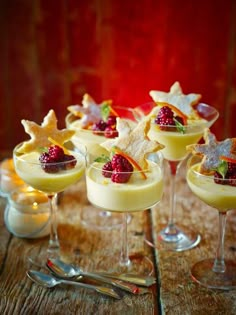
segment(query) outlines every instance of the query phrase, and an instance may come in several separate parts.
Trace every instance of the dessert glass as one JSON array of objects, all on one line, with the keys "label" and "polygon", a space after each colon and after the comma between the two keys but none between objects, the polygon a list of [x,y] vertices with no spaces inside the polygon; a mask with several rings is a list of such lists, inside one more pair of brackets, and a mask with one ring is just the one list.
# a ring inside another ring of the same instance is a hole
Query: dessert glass
[{"label": "dessert glass", "polygon": [[221,179],[222,184],[215,183],[213,176],[205,175],[198,172],[198,166],[201,162],[201,158],[197,156],[193,156],[188,160],[187,167],[187,182],[192,192],[201,200],[205,203],[218,211],[219,215],[218,242],[215,258],[205,259],[196,263],[191,269],[191,275],[194,281],[208,288],[227,290],[236,288],[236,263],[235,261],[224,258],[224,241],[225,231],[227,212],[232,209],[236,209],[236,186],[230,186],[229,183],[230,179]]},{"label": "dessert glass", "polygon": [[[40,152],[33,152],[21,154],[17,151],[23,143],[19,143],[13,150],[13,156],[15,169],[19,177],[23,179],[25,183],[26,183],[35,189],[44,193],[47,195],[49,203],[50,217],[51,222],[50,227],[50,237],[48,247],[44,259],[59,257],[61,256],[61,248],[57,232],[57,201],[56,203],[57,194],[63,191],[76,182],[83,176],[85,170],[86,158],[86,148],[82,145],[74,150],[69,150],[70,154],[74,156],[74,160],[51,163],[44,163],[45,166],[62,168],[63,164],[63,169],[56,173],[46,173],[41,167],[39,159]],[[28,258],[32,261],[36,261],[38,257],[32,257],[38,252],[36,251]],[[66,167],[66,165],[76,161],[76,164],[74,168]]]},{"label": "dessert glass", "polygon": [[[129,256],[127,238],[128,238],[127,227],[127,217],[129,213],[146,210],[155,205],[161,200],[163,192],[163,178],[162,165],[163,159],[162,154],[160,152],[156,153],[150,154],[147,168],[142,171],[147,175],[147,179],[143,179],[141,171],[134,169],[128,182],[124,183],[118,183],[112,182],[110,178],[105,178],[102,174],[102,168],[105,163],[93,162],[88,165],[86,171],[86,183],[88,200],[95,206],[104,209],[118,213],[122,213],[123,221],[121,228],[121,237],[122,243],[121,247],[120,258],[118,259],[117,255],[111,253],[108,258],[108,262],[104,265],[106,269],[109,264],[111,272],[131,272],[149,274],[153,271],[153,266],[150,260],[145,256],[139,257],[139,259]],[[126,175],[131,172],[117,172],[120,176]],[[106,257],[102,257],[101,261],[105,261]]]},{"label": "dessert glass", "polygon": [[[170,188],[169,205],[170,209],[168,223],[166,227],[160,231],[157,237],[157,246],[167,250],[176,251],[183,251],[194,247],[199,243],[201,238],[200,235],[191,230],[186,227],[178,227],[175,223],[176,197],[175,191],[176,179],[177,174],[183,162],[188,155],[186,148],[187,145],[197,143],[202,137],[205,128],[208,128],[215,122],[219,115],[218,111],[214,108],[204,103],[198,103],[195,108],[200,117],[205,120],[200,120],[195,123],[184,126],[185,132],[183,133],[176,131],[176,126],[165,126],[167,130],[161,130],[159,125],[155,123],[155,117],[151,117],[151,127],[148,135],[151,140],[155,140],[166,146],[162,151],[164,158],[168,163],[170,171]],[[135,108],[136,118],[140,120],[146,118],[157,104],[154,102],[149,102]],[[156,246],[151,241],[147,239],[147,243],[151,246]]]},{"label": "dessert glass", "polygon": [[[105,131],[94,132],[92,129],[83,129],[80,124],[80,120],[71,113],[66,116],[66,127],[69,129],[75,130],[75,134],[71,140],[75,147],[81,143],[85,145],[87,149],[87,158],[89,162],[93,162],[98,156],[106,155],[109,153],[100,144],[109,139],[105,135]],[[102,209],[96,209],[90,205],[86,205],[81,210],[81,222],[86,226],[97,229],[102,230],[106,230],[111,229],[115,227],[120,227],[122,223],[122,217],[119,213],[115,213],[111,211]],[[133,113],[133,109],[128,107],[116,106],[112,106],[112,109],[117,113],[119,117],[129,120],[135,127],[136,124],[135,117]],[[129,223],[131,219],[130,214],[127,218]]]}]

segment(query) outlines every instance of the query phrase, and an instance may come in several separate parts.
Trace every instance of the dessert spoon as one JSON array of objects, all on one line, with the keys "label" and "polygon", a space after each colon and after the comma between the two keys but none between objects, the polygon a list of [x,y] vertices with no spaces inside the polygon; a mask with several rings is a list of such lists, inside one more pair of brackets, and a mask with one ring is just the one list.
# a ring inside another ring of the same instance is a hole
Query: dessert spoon
[{"label": "dessert spoon", "polygon": [[46,265],[51,272],[55,275],[61,278],[69,278],[82,276],[87,277],[91,279],[97,280],[114,286],[134,294],[144,294],[150,292],[145,288],[141,288],[136,285],[122,280],[110,278],[105,276],[90,272],[84,271],[80,268],[78,267],[74,267],[71,265],[67,264],[62,261],[58,259],[48,259]]},{"label": "dessert spoon", "polygon": [[61,284],[65,284],[72,285],[82,288],[93,290],[100,293],[117,299],[121,299],[121,296],[111,288],[94,285],[77,282],[63,279],[60,279],[54,276],[50,275],[37,271],[33,270],[29,270],[28,272],[27,270],[27,275],[31,280],[40,285],[49,288],[51,288],[57,285]]}]

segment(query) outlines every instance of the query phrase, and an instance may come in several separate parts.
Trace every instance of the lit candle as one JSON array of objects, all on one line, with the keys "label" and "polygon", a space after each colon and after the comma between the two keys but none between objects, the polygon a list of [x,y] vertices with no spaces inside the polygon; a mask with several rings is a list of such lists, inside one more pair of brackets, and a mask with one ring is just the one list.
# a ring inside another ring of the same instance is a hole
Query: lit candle
[{"label": "lit candle", "polygon": [[49,213],[48,200],[46,195],[27,186],[18,188],[9,194],[8,202],[6,207],[4,217],[5,223],[9,231],[14,235],[18,237],[29,238],[36,238],[43,237],[49,234],[50,230],[50,217]]}]

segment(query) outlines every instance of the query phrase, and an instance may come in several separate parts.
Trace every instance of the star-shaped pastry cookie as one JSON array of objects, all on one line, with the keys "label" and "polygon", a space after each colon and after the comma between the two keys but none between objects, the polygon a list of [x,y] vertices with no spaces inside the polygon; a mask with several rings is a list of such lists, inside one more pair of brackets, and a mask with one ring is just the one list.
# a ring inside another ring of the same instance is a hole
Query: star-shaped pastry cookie
[{"label": "star-shaped pastry cookie", "polygon": [[110,139],[101,144],[107,151],[111,152],[114,147],[118,148],[120,150],[125,153],[138,163],[144,170],[147,164],[146,159],[146,155],[149,153],[155,152],[163,148],[163,145],[155,141],[150,140],[147,136],[147,134],[150,128],[150,121],[144,120],[141,121],[132,129],[128,122],[120,118],[117,118],[117,129],[119,134],[118,138]]},{"label": "star-shaped pastry cookie", "polygon": [[196,113],[194,109],[193,110],[193,105],[197,104],[201,98],[201,94],[197,94],[193,93],[187,94],[188,95],[183,94],[182,89],[178,81],[176,81],[171,87],[169,92],[165,92],[156,90],[150,90],[149,94],[155,102],[161,102],[168,103],[175,106],[176,107],[189,117],[195,117]]},{"label": "star-shaped pastry cookie", "polygon": [[205,129],[204,136],[205,144],[195,144],[187,146],[187,150],[192,152],[192,154],[197,155],[203,156],[203,160],[202,160],[200,168],[200,172],[204,174],[210,173],[219,166],[222,161],[220,157],[223,156],[234,159],[236,159],[236,154],[234,154],[236,149],[236,138],[229,138],[222,141],[217,142],[215,135],[211,133],[209,129]]},{"label": "star-shaped pastry cookie", "polygon": [[[67,107],[68,110],[76,116],[80,118],[80,123],[82,128],[87,128],[102,119],[101,106],[105,101],[100,104],[97,104],[94,100],[88,93],[84,94],[82,102],[82,106],[80,105],[72,105]],[[110,100],[109,100],[105,102],[110,104],[113,102]]]},{"label": "star-shaped pastry cookie", "polygon": [[48,113],[44,118],[42,124],[40,125],[32,121],[24,120],[21,121],[22,125],[24,126],[25,132],[29,134],[31,138],[30,140],[24,142],[17,152],[21,153],[25,153],[33,151],[37,151],[43,147],[47,147],[52,144],[48,139],[50,137],[58,143],[62,145],[67,141],[74,135],[75,131],[66,129],[58,130],[57,125],[57,119],[54,110],[51,109]]}]

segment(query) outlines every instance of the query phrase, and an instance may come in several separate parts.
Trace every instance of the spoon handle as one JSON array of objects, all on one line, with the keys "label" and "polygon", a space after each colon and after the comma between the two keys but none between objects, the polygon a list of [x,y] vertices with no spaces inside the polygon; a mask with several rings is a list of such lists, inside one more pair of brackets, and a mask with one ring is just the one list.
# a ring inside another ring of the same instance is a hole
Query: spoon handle
[{"label": "spoon handle", "polygon": [[103,272],[99,274],[105,277],[126,281],[137,285],[148,287],[156,283],[156,279],[154,277],[150,276],[143,276],[128,274],[118,274],[116,275]]},{"label": "spoon handle", "polygon": [[85,271],[87,272],[82,271],[84,272],[81,272],[81,275],[100,281],[104,282],[105,283],[110,284],[114,286],[129,292],[133,294],[141,294],[148,293],[148,290],[141,288],[134,284],[120,280],[117,280],[100,275]]},{"label": "spoon handle", "polygon": [[58,283],[62,283],[70,285],[78,286],[79,287],[88,289],[92,290],[96,290],[95,291],[111,297],[113,297],[117,299],[121,299],[121,296],[116,292],[112,289],[107,287],[98,286],[89,284],[81,283],[83,282],[78,282],[62,279],[56,278],[58,282]]}]

